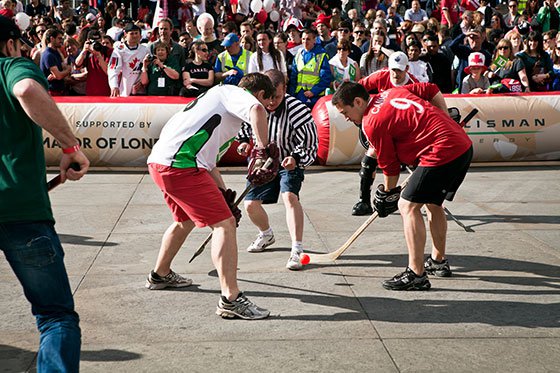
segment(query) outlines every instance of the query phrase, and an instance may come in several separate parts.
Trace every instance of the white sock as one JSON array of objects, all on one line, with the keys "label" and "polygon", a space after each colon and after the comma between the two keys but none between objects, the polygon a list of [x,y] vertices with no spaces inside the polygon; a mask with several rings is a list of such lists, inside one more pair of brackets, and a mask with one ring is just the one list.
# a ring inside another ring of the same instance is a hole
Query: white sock
[{"label": "white sock", "polygon": [[296,241],[292,243],[292,252],[298,253],[299,254],[303,252],[303,245],[301,241]]},{"label": "white sock", "polygon": [[268,229],[264,231],[260,231],[261,234],[267,236],[272,236],[273,234],[272,228],[270,226]]}]

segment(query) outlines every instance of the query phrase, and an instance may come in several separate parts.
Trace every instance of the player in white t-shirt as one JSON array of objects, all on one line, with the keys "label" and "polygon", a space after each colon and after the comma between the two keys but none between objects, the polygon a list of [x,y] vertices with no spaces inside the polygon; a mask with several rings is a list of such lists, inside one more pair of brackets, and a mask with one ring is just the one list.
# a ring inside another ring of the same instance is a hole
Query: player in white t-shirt
[{"label": "player in white t-shirt", "polygon": [[[153,290],[169,287],[187,287],[193,282],[171,271],[171,262],[194,227],[210,226],[213,231],[211,250],[213,262],[217,270],[221,288],[221,295],[216,313],[225,318],[261,319],[268,317],[270,312],[253,304],[240,292],[237,282],[237,262],[236,219],[240,218],[240,211],[232,204],[235,197],[226,187],[216,165],[220,155],[228,149],[244,121],[250,123],[256,136],[256,149],[262,151],[262,158],[266,158],[264,149],[268,144],[267,114],[265,106],[269,104],[275,93],[275,89],[268,77],[262,74],[246,74],[237,86],[223,85],[212,88],[187,105],[183,111],[174,115],[164,127],[148,159],[150,175],[163,192],[165,200],[173,215],[175,221],[164,234],[155,268],[148,276],[146,287]],[[275,177],[275,173],[267,180],[262,181],[267,182]]]}]

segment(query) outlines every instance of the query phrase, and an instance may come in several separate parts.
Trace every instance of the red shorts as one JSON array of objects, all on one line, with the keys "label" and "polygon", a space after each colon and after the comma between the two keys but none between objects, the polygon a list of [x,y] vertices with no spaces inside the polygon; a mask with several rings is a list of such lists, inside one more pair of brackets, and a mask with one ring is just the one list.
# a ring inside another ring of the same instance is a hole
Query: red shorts
[{"label": "red shorts", "polygon": [[193,168],[183,169],[166,166],[154,163],[149,163],[149,173],[156,184],[162,191],[166,202],[172,213],[173,217],[176,222],[184,222],[190,220],[194,222],[197,227],[201,227],[210,226],[232,217],[232,214],[222,194],[211,175],[206,170]]}]

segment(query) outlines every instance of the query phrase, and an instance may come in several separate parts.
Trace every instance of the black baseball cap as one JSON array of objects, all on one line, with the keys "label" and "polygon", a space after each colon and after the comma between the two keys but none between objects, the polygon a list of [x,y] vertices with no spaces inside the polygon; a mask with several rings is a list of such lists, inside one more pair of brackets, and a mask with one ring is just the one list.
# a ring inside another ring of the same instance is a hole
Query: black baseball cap
[{"label": "black baseball cap", "polygon": [[124,31],[126,32],[135,31],[140,31],[141,33],[142,29],[139,26],[133,23],[129,23],[124,27]]},{"label": "black baseball cap", "polygon": [[10,19],[4,16],[0,16],[0,41],[6,41],[11,39],[16,40],[14,39],[19,39],[23,43],[33,48],[33,44],[27,39],[22,37],[21,31],[17,25]]}]

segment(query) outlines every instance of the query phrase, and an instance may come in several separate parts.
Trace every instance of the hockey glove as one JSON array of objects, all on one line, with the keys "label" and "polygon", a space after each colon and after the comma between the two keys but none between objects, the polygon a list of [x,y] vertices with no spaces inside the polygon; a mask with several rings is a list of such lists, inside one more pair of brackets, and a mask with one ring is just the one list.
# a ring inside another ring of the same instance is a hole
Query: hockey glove
[{"label": "hockey glove", "polygon": [[[263,185],[273,180],[276,176],[280,165],[279,156],[279,149],[273,141],[268,146],[263,148],[255,146],[251,152],[250,158],[251,158],[248,169],[248,178],[249,182],[256,186]],[[267,169],[263,168],[268,158],[272,158],[272,163]]]},{"label": "hockey glove", "polygon": [[383,184],[380,184],[377,189],[373,200],[373,204],[375,209],[378,213],[379,217],[383,218],[394,212],[398,210],[398,201],[400,197],[401,188],[402,187],[398,186],[386,192]]},{"label": "hockey glove", "polygon": [[236,195],[236,191],[234,191],[230,189],[225,190],[221,188],[219,188],[222,193],[225,200],[230,210],[236,221],[236,226],[239,227],[239,223],[242,216],[241,210],[235,205]]}]

